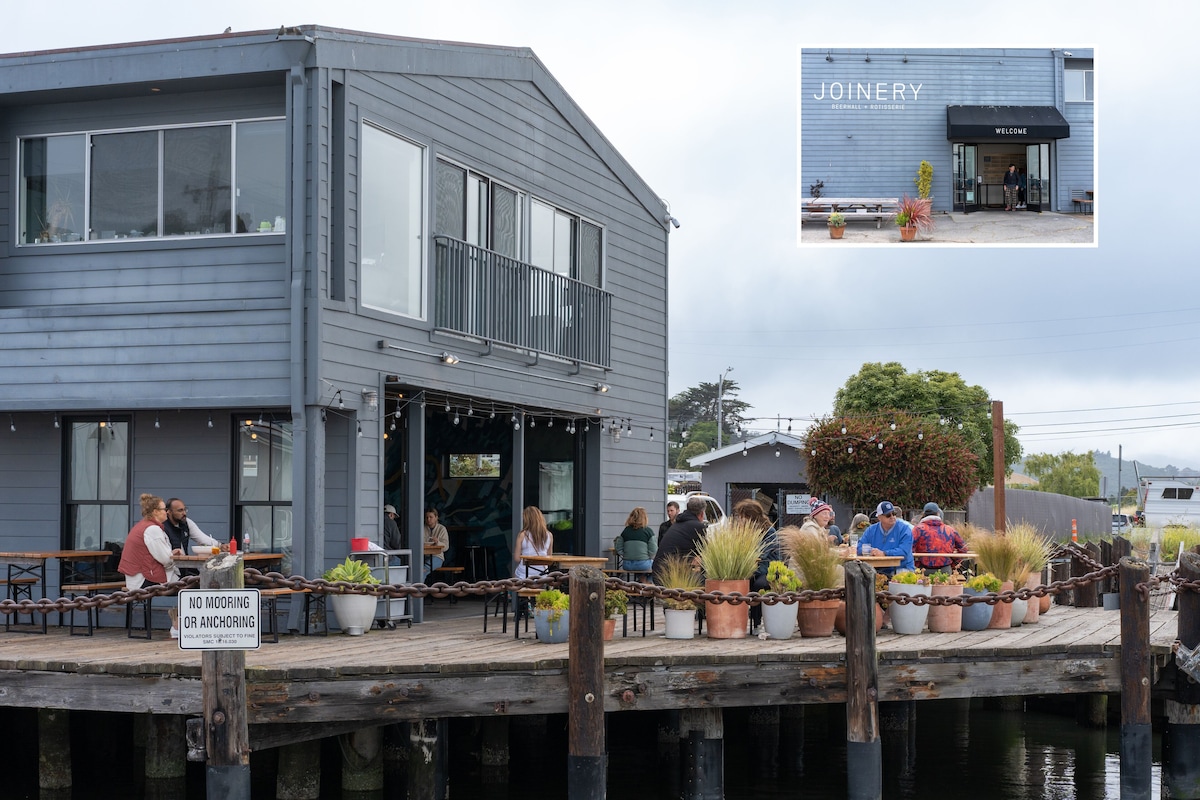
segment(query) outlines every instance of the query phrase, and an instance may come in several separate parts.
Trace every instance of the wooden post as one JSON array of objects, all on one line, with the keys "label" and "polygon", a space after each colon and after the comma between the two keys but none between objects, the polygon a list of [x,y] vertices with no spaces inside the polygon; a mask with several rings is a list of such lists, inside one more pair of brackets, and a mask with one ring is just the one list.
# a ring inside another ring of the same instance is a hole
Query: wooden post
[{"label": "wooden post", "polygon": [[159,714],[152,714],[149,721],[145,765],[145,778],[152,780],[175,780],[186,777],[186,754],[185,717],[179,715]]},{"label": "wooden post", "polygon": [[602,800],[606,795],[606,773],[604,695],[603,633],[604,575],[598,568],[578,565],[570,571],[570,607],[568,684],[568,715],[569,737],[568,764],[568,797],[572,800]]},{"label": "wooden post", "polygon": [[501,716],[489,716],[481,719],[481,780],[486,785],[506,785],[509,780],[510,749],[509,744],[509,718]]},{"label": "wooden post", "polygon": [[875,629],[875,571],[871,566],[858,561],[850,561],[845,564],[845,585],[847,612],[846,669],[847,704],[847,750],[848,796],[851,800],[880,800],[882,796],[882,748],[879,730],[878,705],[878,683]]},{"label": "wooden post", "polygon": [[755,773],[765,779],[774,779],[778,777],[779,769],[781,714],[779,705],[761,705],[748,708],[747,737],[751,752],[756,756],[751,766]]},{"label": "wooden post", "polygon": [[[1090,583],[1074,589],[1074,605],[1078,608],[1098,608],[1098,595],[1096,583]],[[1093,570],[1078,558],[1072,558],[1071,565],[1071,577],[1080,577],[1088,574]]]},{"label": "wooden post", "polygon": [[[1200,797],[1200,683],[1180,670],[1176,682],[1174,699],[1165,701],[1168,722],[1165,740],[1163,774],[1169,796],[1174,799],[1195,800]],[[1181,644],[1189,648],[1200,646],[1200,593],[1182,590],[1178,595],[1178,638]],[[1200,580],[1200,556],[1186,551],[1179,559],[1178,572],[1182,579],[1189,582]]]},{"label": "wooden post", "polygon": [[321,740],[315,739],[286,745],[279,747],[276,782],[276,800],[319,800],[321,771],[320,762]]},{"label": "wooden post", "polygon": [[[1148,582],[1150,575],[1149,564],[1125,555],[1119,561],[1121,636],[1121,678],[1120,777],[1122,800],[1150,800],[1152,760],[1151,689],[1151,656],[1149,636],[1149,621],[1150,613],[1148,597],[1137,591],[1137,584]],[[1123,540],[1128,549],[1128,540]]]},{"label": "wooden post", "polygon": [[994,532],[1006,532],[1006,500],[1005,496],[1006,482],[1006,466],[1003,407],[1002,401],[992,401],[991,407],[992,411],[993,476],[994,498]]},{"label": "wooden post", "polygon": [[[241,650],[207,650],[202,653],[202,691],[206,736],[206,794],[209,800],[250,800],[249,742],[246,703],[245,670],[245,653]],[[244,589],[243,558],[224,556],[210,559],[201,574],[201,589]]]},{"label": "wooden post", "polygon": [[683,763],[682,800],[724,800],[723,777],[724,751],[723,744],[723,711],[719,708],[684,709],[680,715],[681,759]]},{"label": "wooden post", "polygon": [[409,736],[407,766],[407,797],[417,800],[439,800],[446,795],[447,771],[447,727],[445,719],[424,719],[411,721],[408,726]]},{"label": "wooden post", "polygon": [[39,762],[38,767],[39,789],[48,791],[67,790],[72,789],[72,779],[69,712],[64,709],[39,708],[37,711],[38,727]]},{"label": "wooden post", "polygon": [[[339,742],[342,759],[341,785],[343,793],[362,792],[377,792],[383,789],[383,726],[374,726],[339,735]],[[412,765],[410,760],[409,775],[411,781]]]},{"label": "wooden post", "polygon": [[657,734],[658,762],[661,766],[660,785],[666,797],[681,797],[681,780],[682,774],[680,754],[680,742],[681,712],[677,710],[665,710],[657,712]]}]

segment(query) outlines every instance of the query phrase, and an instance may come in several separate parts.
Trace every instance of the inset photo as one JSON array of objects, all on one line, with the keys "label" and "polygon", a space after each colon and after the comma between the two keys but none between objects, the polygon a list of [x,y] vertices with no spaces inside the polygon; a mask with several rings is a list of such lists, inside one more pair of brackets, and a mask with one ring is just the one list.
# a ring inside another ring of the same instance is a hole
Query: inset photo
[{"label": "inset photo", "polygon": [[1094,49],[1089,47],[1004,48],[876,48],[804,46],[800,51],[799,77],[798,244],[877,245],[1095,246],[1096,176]]}]

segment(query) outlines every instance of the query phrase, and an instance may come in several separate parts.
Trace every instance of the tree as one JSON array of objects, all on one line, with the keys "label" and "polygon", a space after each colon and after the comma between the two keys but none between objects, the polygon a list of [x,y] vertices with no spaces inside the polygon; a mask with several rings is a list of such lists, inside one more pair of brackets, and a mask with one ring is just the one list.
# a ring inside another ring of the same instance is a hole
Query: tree
[{"label": "tree", "polygon": [[[701,382],[698,386],[689,388],[671,398],[669,402],[668,412],[671,425],[670,440],[677,443],[682,442],[682,431],[687,430],[689,434],[687,441],[705,441],[709,447],[715,447],[717,416],[717,400],[721,384]],[[721,408],[722,437],[727,441],[731,439],[732,432],[742,424],[744,412],[750,408],[750,404],[734,397],[741,389],[735,381],[726,378],[723,382],[724,393]],[[697,423],[711,423],[712,438],[708,440],[696,431]]]},{"label": "tree", "polygon": [[[958,373],[937,370],[909,372],[898,362],[880,363],[867,363],[839,389],[835,398],[834,417],[844,418],[867,416],[887,424],[892,410],[903,411],[922,418],[926,432],[932,431],[935,425],[958,436],[976,457],[975,485],[982,487],[991,484],[993,475],[993,457],[990,398],[987,391],[978,385],[968,386]],[[1011,473],[1011,466],[1021,460],[1021,447],[1016,435],[1019,429],[1015,423],[1004,420],[1004,449],[1006,474]]]},{"label": "tree", "polygon": [[1076,497],[1095,497],[1099,491],[1100,473],[1094,462],[1094,456],[1092,450],[1082,455],[1068,451],[1057,455],[1045,453],[1032,454],[1025,459],[1024,465],[1025,473],[1038,480],[1037,486],[1029,487],[1040,491],[1051,492]]},{"label": "tree", "polygon": [[692,441],[681,448],[679,458],[676,464],[676,469],[687,470],[691,470],[689,459],[693,457],[709,451],[709,447],[702,442],[696,441]]},{"label": "tree", "polygon": [[883,421],[875,417],[829,418],[819,421],[809,428],[806,435],[808,485],[813,494],[828,492],[858,508],[871,508],[885,498],[907,509],[918,508],[933,500],[944,508],[964,507],[975,486],[977,456],[966,446],[956,430],[952,432],[943,426],[928,426],[923,418],[895,411]]}]

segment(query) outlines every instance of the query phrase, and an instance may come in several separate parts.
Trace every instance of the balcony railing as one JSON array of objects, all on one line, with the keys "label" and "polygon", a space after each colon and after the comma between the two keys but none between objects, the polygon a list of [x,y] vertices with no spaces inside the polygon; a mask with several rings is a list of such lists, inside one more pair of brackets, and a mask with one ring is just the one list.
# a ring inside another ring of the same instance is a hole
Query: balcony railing
[{"label": "balcony railing", "polygon": [[435,236],[434,321],[437,328],[494,343],[597,367],[610,367],[612,294],[598,288],[449,237]]}]

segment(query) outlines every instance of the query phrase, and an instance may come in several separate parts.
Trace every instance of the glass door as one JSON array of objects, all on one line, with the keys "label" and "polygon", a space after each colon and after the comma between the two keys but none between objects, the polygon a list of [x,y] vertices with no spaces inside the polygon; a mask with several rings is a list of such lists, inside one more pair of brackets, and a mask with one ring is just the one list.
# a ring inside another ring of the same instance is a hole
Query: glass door
[{"label": "glass door", "polygon": [[954,210],[966,213],[979,210],[980,204],[979,177],[977,173],[978,155],[978,146],[971,144],[956,143],[953,147],[954,151],[954,187],[953,206]]},{"label": "glass door", "polygon": [[1044,203],[1049,211],[1050,196],[1049,167],[1049,143],[1027,145],[1026,159],[1025,202],[1028,211],[1041,212]]}]

